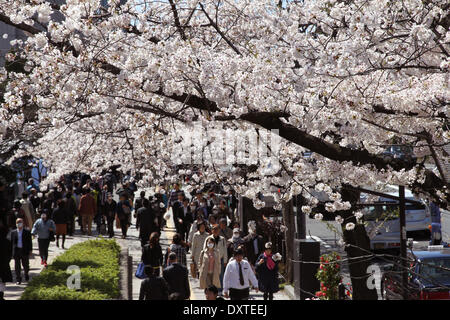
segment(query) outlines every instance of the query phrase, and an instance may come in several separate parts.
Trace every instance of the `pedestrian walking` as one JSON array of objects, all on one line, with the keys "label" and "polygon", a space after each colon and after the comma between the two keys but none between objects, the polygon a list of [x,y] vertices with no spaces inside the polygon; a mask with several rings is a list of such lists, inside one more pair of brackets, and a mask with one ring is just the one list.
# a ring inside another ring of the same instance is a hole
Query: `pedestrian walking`
[{"label": "pedestrian walking", "polygon": [[211,239],[214,241],[215,246],[218,250],[219,252],[219,256],[220,266],[221,266],[219,275],[220,281],[220,287],[218,288],[223,288],[223,277],[225,270],[226,265],[228,261],[227,241],[224,237],[220,236],[220,230],[219,225],[216,224],[212,226],[212,234],[206,238],[204,246],[206,249],[207,241]]},{"label": "pedestrian walking", "polygon": [[[180,190],[180,186],[179,183],[175,183],[174,185],[174,189],[172,190],[171,191],[169,196],[167,209],[168,211],[171,207],[173,212],[175,210],[177,209],[177,206],[181,205],[182,202],[185,197],[185,195],[184,191]],[[175,208],[174,206],[175,204]]]},{"label": "pedestrian walking", "polygon": [[168,300],[168,287],[167,283],[164,278],[160,277],[155,274],[155,270],[150,266],[145,266],[144,271],[148,278],[144,279],[141,283],[141,286],[139,296],[139,300]]},{"label": "pedestrian walking", "polygon": [[149,239],[149,243],[143,246],[141,260],[145,266],[151,266],[154,270],[154,274],[158,276],[160,275],[160,269],[163,264],[163,258],[162,249],[159,242],[159,232],[153,232]]},{"label": "pedestrian walking", "polygon": [[172,252],[169,255],[169,266],[163,270],[163,276],[166,281],[168,285],[170,295],[176,293],[180,295],[180,300],[186,300],[190,298],[190,287],[187,268],[178,262],[176,253]]},{"label": "pedestrian walking", "polygon": [[112,194],[110,192],[107,196],[107,198],[104,210],[104,216],[107,222],[107,226],[109,238],[115,237],[114,236],[114,222],[116,217],[117,207],[117,202],[113,200]]},{"label": "pedestrian walking", "polygon": [[252,219],[248,224],[249,234],[243,238],[244,242],[244,253],[247,258],[249,263],[254,267],[257,259],[264,249],[264,245],[263,236],[256,234],[256,222]]},{"label": "pedestrian walking", "polygon": [[55,232],[56,228],[54,221],[48,218],[47,210],[45,208],[40,218],[36,221],[31,232],[35,237],[37,234],[38,242],[39,252],[41,259],[41,265],[45,265],[43,266],[47,268],[48,250],[50,242],[50,233]]},{"label": "pedestrian walking", "polygon": [[9,218],[8,226],[11,228],[15,228],[15,221],[18,219],[23,219],[25,222],[25,228],[30,229],[32,225],[27,225],[28,218],[27,220],[25,213],[25,212],[22,207],[22,205],[19,199],[16,199],[13,204],[12,214]]},{"label": "pedestrian walking", "polygon": [[[0,300],[4,300],[4,292],[6,289],[6,283],[13,281],[10,266],[10,261],[12,256],[11,243],[8,237],[8,228],[6,224],[6,217],[3,215],[0,215]],[[0,187],[2,187],[2,183],[0,180]],[[0,188],[0,193],[2,191]],[[1,214],[4,212],[0,212]]]},{"label": "pedestrian walking", "polygon": [[30,230],[24,229],[24,225],[23,220],[19,218],[16,222],[17,229],[16,229],[11,232],[12,256],[15,262],[15,268],[16,280],[17,284],[21,284],[22,280],[21,273],[21,267],[23,267],[25,279],[25,281],[29,281],[29,259],[32,254],[32,236]]},{"label": "pedestrian walking", "polygon": [[231,238],[232,238],[233,233],[232,229],[227,226],[227,219],[225,218],[223,218],[219,220],[220,233],[219,234],[227,240],[228,240]]},{"label": "pedestrian walking", "polygon": [[228,218],[231,222],[234,218],[232,214],[231,211],[231,210],[227,205],[226,200],[221,200],[218,206],[217,213],[218,219],[225,219],[226,222]]},{"label": "pedestrian walking", "polygon": [[227,247],[228,256],[231,258],[233,255],[234,251],[236,251],[244,242],[243,238],[241,237],[241,233],[239,228],[234,228],[232,238],[228,240]]},{"label": "pedestrian walking", "polygon": [[90,237],[92,234],[92,223],[93,219],[96,214],[97,206],[95,200],[88,189],[84,188],[82,192],[83,196],[81,197],[79,207],[78,209],[82,220],[83,230],[83,234],[88,234]]},{"label": "pedestrian walking", "polygon": [[[184,198],[181,205],[179,205],[174,213],[174,220],[177,231],[181,236],[183,241],[188,241],[188,237],[190,228],[193,221],[192,216],[189,205],[189,200],[186,198]],[[181,194],[180,197],[184,197]]]},{"label": "pedestrian walking", "polygon": [[139,237],[141,241],[141,245],[142,247],[147,243],[149,239],[151,234],[157,230],[157,225],[155,221],[156,217],[153,210],[150,205],[150,201],[144,198],[142,201],[142,206],[137,210],[136,215],[136,229],[139,230]]},{"label": "pedestrian walking", "polygon": [[234,253],[234,258],[230,260],[226,268],[224,276],[224,286],[223,291],[225,299],[226,298],[230,297],[231,300],[248,300],[251,287],[255,288],[256,292],[258,292],[258,281],[255,275],[249,262],[243,259],[244,255],[243,249],[240,246]]},{"label": "pedestrian walking", "polygon": [[140,194],[140,198],[137,198],[135,201],[134,210],[135,208],[135,215],[134,217],[136,218],[137,211],[142,207],[143,207],[143,202],[145,198],[145,191],[141,191]]},{"label": "pedestrian walking", "polygon": [[191,249],[192,247],[192,243],[194,234],[198,231],[198,225],[201,223],[205,223],[205,221],[201,212],[197,212],[195,221],[192,224],[189,232],[188,239],[188,243],[190,247]]},{"label": "pedestrian walking", "polygon": [[127,235],[127,231],[129,226],[129,221],[131,214],[132,207],[129,201],[126,193],[121,193],[119,198],[120,200],[117,205],[117,215],[120,222],[120,226],[122,231],[122,239],[125,239]]},{"label": "pedestrian walking", "polygon": [[198,277],[198,263],[200,256],[201,251],[203,250],[205,241],[206,239],[209,235],[206,231],[206,227],[204,222],[203,221],[197,224],[198,230],[198,231],[194,233],[192,241],[191,252],[192,263],[191,272],[193,277],[196,278]]},{"label": "pedestrian walking", "polygon": [[56,240],[56,246],[59,247],[59,243],[60,235],[62,238],[62,249],[64,249],[64,247],[67,231],[67,224],[69,221],[67,211],[64,205],[65,203],[61,200],[59,200],[57,205],[58,207],[54,210],[53,215],[53,220],[56,226],[56,232],[55,230]]},{"label": "pedestrian walking", "polygon": [[177,256],[177,262],[186,267],[187,264],[186,251],[187,244],[181,239],[181,235],[177,233],[173,236],[172,244],[167,248],[166,255],[164,262],[166,267],[168,264],[168,257],[171,252],[174,252]]},{"label": "pedestrian walking", "polygon": [[66,210],[68,222],[67,225],[67,234],[72,237],[75,231],[75,217],[77,213],[77,210],[76,201],[71,191],[70,191],[66,193],[65,205],[64,206]]},{"label": "pedestrian walking", "polygon": [[258,257],[258,261],[256,264],[256,270],[258,279],[259,289],[263,294],[264,300],[273,300],[273,294],[279,291],[278,268],[279,258],[272,256],[272,242],[265,243],[265,251]]},{"label": "pedestrian walking", "polygon": [[199,275],[200,288],[204,289],[212,285],[214,285],[219,288],[221,288],[220,276],[221,272],[221,258],[219,250],[213,238],[206,238],[206,247],[201,251],[200,256],[198,261]]}]

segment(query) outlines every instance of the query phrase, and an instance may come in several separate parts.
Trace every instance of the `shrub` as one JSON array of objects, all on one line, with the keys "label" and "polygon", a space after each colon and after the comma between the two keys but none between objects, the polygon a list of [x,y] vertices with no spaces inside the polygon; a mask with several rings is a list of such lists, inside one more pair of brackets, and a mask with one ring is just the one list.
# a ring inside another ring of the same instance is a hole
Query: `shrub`
[{"label": "shrub", "polygon": [[[43,270],[40,275],[32,279],[27,287],[21,297],[22,300],[99,300],[114,299],[118,298],[120,293],[119,286],[119,264],[120,246],[113,240],[99,239],[97,240],[91,240],[76,244],[71,247],[64,253],[56,258],[48,268]],[[81,288],[76,290],[67,288],[67,279],[72,275],[66,272],[67,268],[72,265],[80,267]]]},{"label": "shrub", "polygon": [[320,282],[320,290],[316,294],[317,297],[324,300],[336,300],[339,298],[338,291],[339,283],[341,282],[340,269],[340,256],[335,252],[330,253],[322,255],[320,259],[320,266],[317,272],[316,277]]}]

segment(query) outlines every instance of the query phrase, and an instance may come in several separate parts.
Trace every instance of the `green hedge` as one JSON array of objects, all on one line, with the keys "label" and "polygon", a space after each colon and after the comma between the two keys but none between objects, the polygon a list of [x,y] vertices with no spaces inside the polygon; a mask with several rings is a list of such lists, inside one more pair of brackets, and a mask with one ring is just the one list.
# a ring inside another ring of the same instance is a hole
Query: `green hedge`
[{"label": "green hedge", "polygon": [[[27,287],[21,297],[22,300],[94,300],[117,299],[120,293],[119,286],[119,266],[120,246],[113,240],[100,239],[96,240],[91,240],[76,244],[72,246],[64,253],[56,258],[48,268],[42,271],[40,275],[32,279]],[[67,268],[72,265],[80,267],[81,289],[77,290],[67,288],[67,279],[72,275],[66,272]]]}]

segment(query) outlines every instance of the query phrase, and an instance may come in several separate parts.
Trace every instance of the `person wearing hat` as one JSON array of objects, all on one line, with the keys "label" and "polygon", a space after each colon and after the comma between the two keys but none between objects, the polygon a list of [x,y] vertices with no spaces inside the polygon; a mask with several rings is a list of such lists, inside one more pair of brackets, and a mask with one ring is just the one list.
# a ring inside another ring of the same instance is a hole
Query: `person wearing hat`
[{"label": "person wearing hat", "polygon": [[263,253],[258,257],[257,262],[255,267],[258,279],[259,286],[259,290],[264,293],[264,300],[273,300],[273,294],[279,291],[278,270],[278,264],[280,260],[279,254],[272,256],[272,243],[268,241],[265,245],[265,249]]},{"label": "person wearing hat", "polygon": [[224,274],[223,287],[223,294],[225,298],[230,297],[231,300],[248,300],[249,296],[250,288],[251,287],[255,288],[256,292],[258,292],[258,281],[253,271],[251,266],[248,261],[243,259],[244,255],[242,247],[239,247],[234,253],[234,258],[228,263]]}]

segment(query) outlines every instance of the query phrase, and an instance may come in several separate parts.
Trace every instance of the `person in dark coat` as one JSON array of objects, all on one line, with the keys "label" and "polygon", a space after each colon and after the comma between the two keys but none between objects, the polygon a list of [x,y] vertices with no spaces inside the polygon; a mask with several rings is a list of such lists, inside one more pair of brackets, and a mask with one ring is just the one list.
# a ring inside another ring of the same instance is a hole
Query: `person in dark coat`
[{"label": "person in dark coat", "polygon": [[169,255],[169,260],[170,266],[163,270],[163,276],[168,284],[169,290],[169,294],[178,293],[181,300],[185,300],[189,299],[190,295],[190,286],[188,276],[188,271],[186,267],[178,263],[177,262],[177,258],[176,253],[172,252]]},{"label": "person in dark coat", "polygon": [[62,249],[64,249],[65,240],[67,232],[67,224],[69,221],[68,215],[66,210],[64,201],[60,200],[59,200],[57,205],[58,207],[54,210],[53,215],[53,220],[56,226],[56,232],[55,230],[56,240],[56,246],[59,247],[59,241],[61,235],[62,237]]},{"label": "person in dark coat", "polygon": [[150,237],[148,244],[144,245],[142,251],[142,255],[141,260],[144,264],[152,267],[156,276],[160,276],[160,268],[163,264],[163,258],[162,249],[159,242],[159,232],[153,232]]},{"label": "person in dark coat", "polygon": [[148,278],[147,278],[141,282],[141,286],[139,296],[139,300],[168,300],[169,292],[167,283],[164,278],[160,277],[155,274],[155,270],[150,266],[145,266],[144,271]]},{"label": "person in dark coat", "polygon": [[128,199],[127,193],[121,193],[120,196],[120,200],[117,205],[117,215],[120,222],[120,224],[122,231],[122,238],[125,239],[127,235],[127,231],[129,226],[129,220],[131,213],[132,208],[130,203]]},{"label": "person in dark coat", "polygon": [[244,251],[249,263],[253,266],[254,266],[256,262],[258,257],[262,252],[264,249],[264,244],[263,237],[259,235],[257,235],[256,230],[255,228],[249,228],[249,234],[243,238]]},{"label": "person in dark coat", "polygon": [[65,206],[65,207],[67,214],[68,221],[67,226],[67,232],[69,236],[73,236],[73,234],[75,230],[75,217],[77,213],[77,208],[75,199],[74,199],[71,191],[70,191],[66,193]]},{"label": "person in dark coat", "polygon": [[183,241],[187,241],[190,229],[193,222],[193,219],[190,206],[189,205],[189,200],[186,198],[184,198],[182,204],[183,205],[178,206],[176,211],[174,211],[174,220],[177,232],[181,235]]},{"label": "person in dark coat", "polygon": [[13,281],[10,266],[10,261],[12,256],[11,243],[8,237],[8,229],[6,225],[3,217],[1,217],[0,222],[0,300],[4,300],[4,292],[6,288],[5,283]]},{"label": "person in dark coat", "polygon": [[273,300],[273,294],[279,291],[278,270],[278,266],[279,260],[277,259],[274,260],[272,254],[272,242],[265,243],[265,251],[259,256],[255,267],[258,279],[259,289],[263,293],[264,300]]},{"label": "person in dark coat", "polygon": [[33,246],[32,245],[32,236],[30,230],[24,229],[24,225],[23,220],[19,218],[16,222],[17,228],[11,232],[12,256],[15,261],[15,271],[17,284],[21,284],[22,279],[21,274],[21,266],[23,266],[25,278],[25,282],[29,280],[29,258],[32,253]]},{"label": "person in dark coat", "polygon": [[141,246],[144,247],[147,243],[149,239],[151,234],[157,230],[157,223],[155,222],[156,216],[153,210],[150,205],[150,201],[144,198],[142,202],[142,207],[137,210],[136,217],[136,227],[139,231],[139,237],[141,241]]},{"label": "person in dark coat", "polygon": [[135,219],[136,217],[137,212],[142,206],[143,208],[143,202],[145,198],[145,191],[141,191],[140,194],[140,198],[136,198],[134,208],[136,213],[135,215]]},{"label": "person in dark coat", "polygon": [[117,205],[116,201],[114,201],[111,193],[107,194],[107,199],[105,204],[104,211],[103,213],[107,222],[107,226],[109,237],[110,238],[114,237],[114,225],[117,209]]}]

